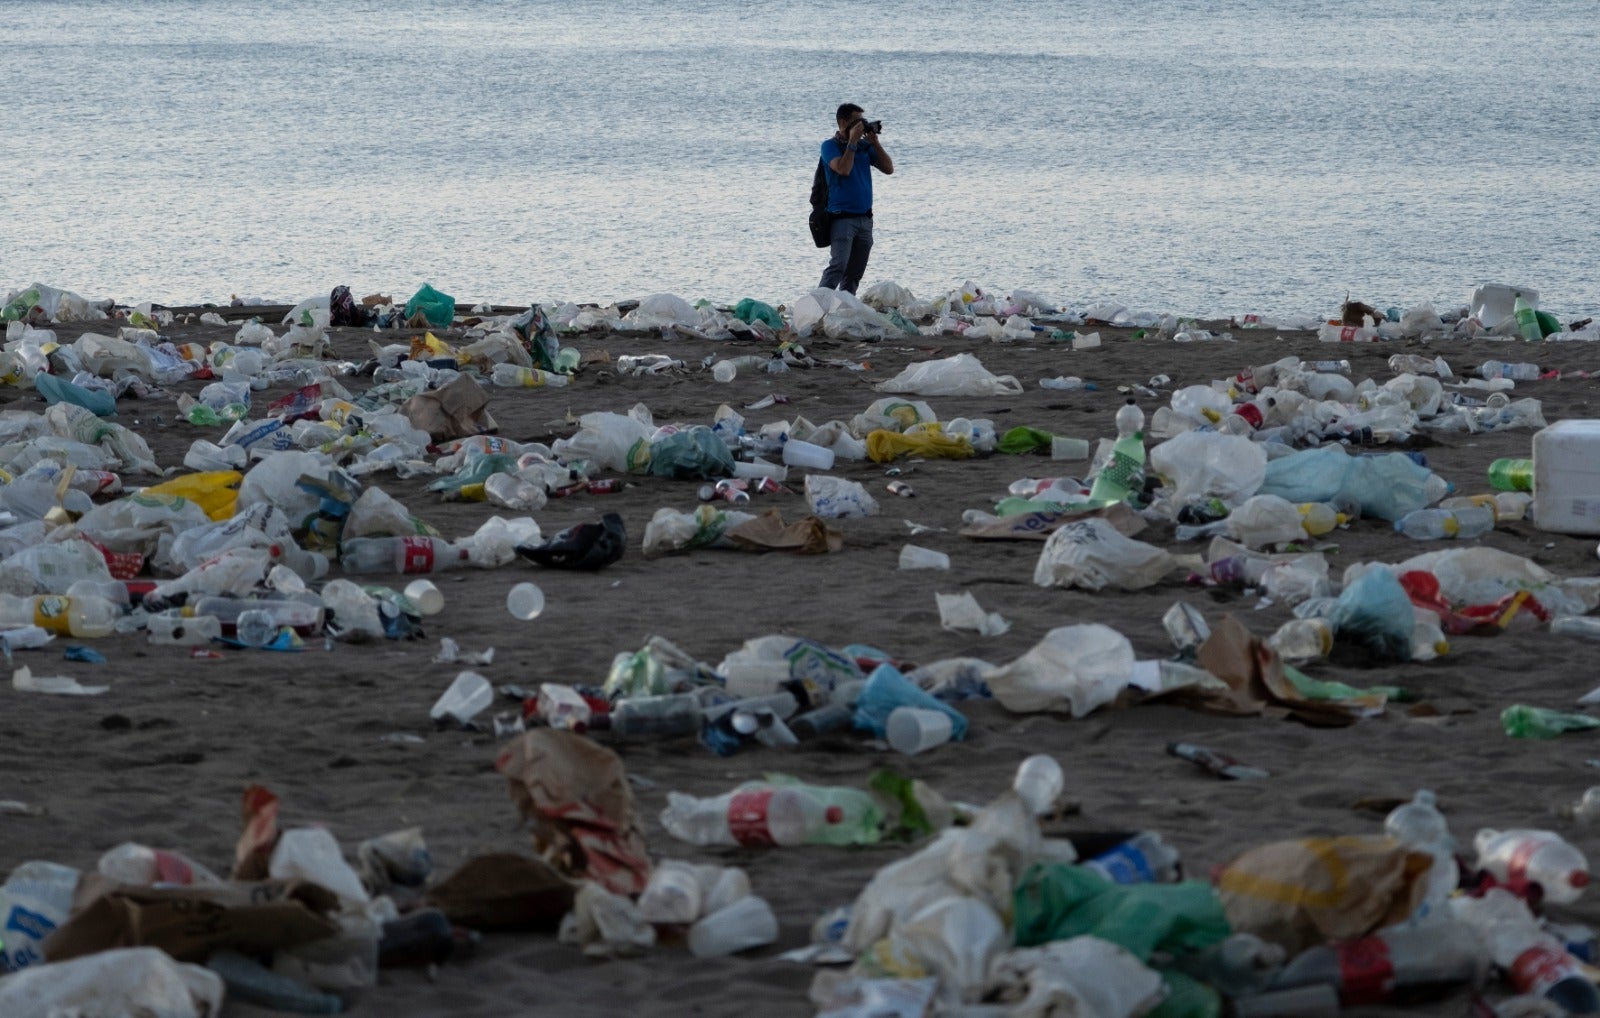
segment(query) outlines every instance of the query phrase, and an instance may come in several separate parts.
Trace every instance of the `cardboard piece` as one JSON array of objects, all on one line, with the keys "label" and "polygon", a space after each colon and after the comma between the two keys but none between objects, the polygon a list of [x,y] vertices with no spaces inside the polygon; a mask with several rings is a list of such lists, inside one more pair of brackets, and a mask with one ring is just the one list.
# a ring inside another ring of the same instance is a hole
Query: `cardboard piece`
[{"label": "cardboard piece", "polygon": [[508,778],[510,796],[525,819],[533,824],[534,849],[563,875],[591,879],[618,895],[636,895],[644,891],[650,872],[646,843],[634,817],[632,796],[621,759],[612,751],[586,737],[560,729],[542,728],[525,733],[500,751],[495,768]]},{"label": "cardboard piece", "polygon": [[1400,841],[1376,835],[1290,840],[1261,846],[1238,857],[1219,873],[1215,882],[1229,922],[1235,932],[1249,932],[1285,947],[1291,956],[1313,946],[1356,939],[1410,917],[1425,897],[1433,856],[1410,850]]},{"label": "cardboard piece", "polygon": [[45,940],[44,952],[52,962],[118,948],[147,946],[160,948],[179,961],[202,961],[214,950],[227,947],[248,954],[262,954],[334,936],[341,930],[329,914],[338,908],[338,898],[325,888],[303,881],[233,882],[219,885],[139,887],[113,885],[94,873],[81,880],[73,914]]},{"label": "cardboard piece", "polygon": [[728,530],[725,536],[741,548],[763,551],[785,551],[801,554],[824,554],[841,550],[843,546],[842,532],[827,525],[817,516],[807,516],[791,524],[785,524],[778,509],[772,508],[755,517]]},{"label": "cardboard piece", "polygon": [[467,375],[461,375],[444,387],[415,395],[402,404],[400,411],[416,427],[427,432],[435,442],[498,430],[497,425],[487,411],[489,396],[479,384]]},{"label": "cardboard piece", "polygon": [[515,929],[556,929],[565,913],[572,908],[575,886],[543,860],[512,853],[491,853],[471,858],[452,874],[426,892],[424,903],[442,910],[453,923],[480,930]]},{"label": "cardboard piece", "polygon": [[235,880],[262,880],[268,877],[268,865],[280,833],[278,825],[279,798],[264,786],[250,785],[244,790],[242,801],[243,829],[236,845],[235,860],[232,876]]}]

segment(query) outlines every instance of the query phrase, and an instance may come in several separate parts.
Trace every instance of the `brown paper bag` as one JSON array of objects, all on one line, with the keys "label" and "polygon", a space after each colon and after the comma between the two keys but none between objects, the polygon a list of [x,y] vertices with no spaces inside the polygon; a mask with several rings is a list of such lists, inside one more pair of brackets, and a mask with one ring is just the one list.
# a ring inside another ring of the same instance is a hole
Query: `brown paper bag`
[{"label": "brown paper bag", "polygon": [[406,401],[400,409],[416,428],[426,431],[437,442],[496,430],[497,426],[487,410],[489,396],[478,383],[468,376],[462,375],[442,388],[417,394]]},{"label": "brown paper bag", "polygon": [[592,879],[614,893],[629,896],[641,893],[651,873],[646,844],[634,818],[632,798],[621,759],[612,751],[583,736],[559,729],[541,728],[523,734],[500,752],[495,767],[508,778],[510,794],[521,814],[533,824],[534,849],[564,875]]},{"label": "brown paper bag", "polygon": [[1350,836],[1283,841],[1259,847],[1237,858],[1219,873],[1216,883],[1228,920],[1236,932],[1249,932],[1285,947],[1292,955],[1312,946],[1358,938],[1412,916],[1427,891],[1427,876],[1433,864],[1433,856],[1411,850],[1394,839],[1378,836]]},{"label": "brown paper bag", "polygon": [[821,554],[840,551],[843,546],[843,535],[839,530],[829,527],[818,517],[808,516],[791,524],[785,524],[778,509],[771,508],[751,520],[729,529],[725,536],[742,548],[765,551],[770,550],[787,551],[799,554]]},{"label": "brown paper bag", "polygon": [[1221,714],[1243,716],[1260,714],[1270,716],[1291,716],[1310,725],[1343,726],[1384,707],[1384,697],[1374,695],[1350,700],[1313,700],[1303,697],[1284,673],[1281,659],[1265,642],[1251,633],[1235,616],[1227,615],[1213,628],[1210,638],[1196,651],[1196,663],[1229,686],[1231,692],[1191,688],[1177,691],[1170,699]]},{"label": "brown paper bag", "polygon": [[423,903],[440,909],[455,923],[476,929],[556,929],[564,915],[572,908],[575,886],[543,860],[512,853],[492,853],[471,858],[448,877],[427,891]]},{"label": "brown paper bag", "polygon": [[161,948],[177,960],[202,962],[215,949],[228,948],[255,955],[335,936],[341,927],[327,916],[339,906],[334,893],[305,881],[260,881],[184,887],[124,887],[101,882],[100,893],[79,908],[45,941],[44,952],[52,962],[117,948],[144,946]]}]

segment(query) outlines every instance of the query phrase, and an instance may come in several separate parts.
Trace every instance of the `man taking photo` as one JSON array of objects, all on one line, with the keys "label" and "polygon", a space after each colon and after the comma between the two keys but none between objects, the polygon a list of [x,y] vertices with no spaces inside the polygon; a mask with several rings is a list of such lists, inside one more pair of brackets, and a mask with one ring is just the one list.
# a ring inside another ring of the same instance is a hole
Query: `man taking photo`
[{"label": "man taking photo", "polygon": [[894,172],[893,162],[879,140],[882,121],[868,122],[860,106],[845,102],[836,111],[837,134],[822,143],[821,152],[828,192],[827,212],[832,216],[830,261],[821,278],[820,286],[855,293],[866,268],[873,242],[872,183],[871,171],[875,168],[886,175]]}]

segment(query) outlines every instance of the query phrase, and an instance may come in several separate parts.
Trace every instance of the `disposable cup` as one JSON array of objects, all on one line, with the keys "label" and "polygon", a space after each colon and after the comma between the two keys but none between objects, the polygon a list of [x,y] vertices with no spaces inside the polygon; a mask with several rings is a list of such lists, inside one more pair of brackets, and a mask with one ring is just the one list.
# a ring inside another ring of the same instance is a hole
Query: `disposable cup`
[{"label": "disposable cup", "polygon": [[531,621],[541,614],[545,606],[545,597],[542,591],[535,583],[524,582],[513,586],[507,594],[506,605],[509,612],[521,621]]},{"label": "disposable cup", "polygon": [[1053,459],[1062,460],[1082,460],[1087,458],[1089,454],[1089,443],[1087,439],[1062,436],[1053,436],[1051,444],[1051,455]]},{"label": "disposable cup", "polygon": [[737,365],[728,360],[722,360],[713,365],[712,372],[714,379],[720,383],[727,383],[733,381],[738,371]]},{"label": "disposable cup", "polygon": [[902,549],[899,558],[899,570],[948,570],[951,565],[950,557],[946,554],[935,550],[907,543]]},{"label": "disposable cup", "polygon": [[940,711],[900,706],[889,714],[886,724],[886,739],[892,748],[907,755],[915,755],[943,744],[951,740],[953,724],[950,716]]},{"label": "disposable cup", "polygon": [[768,903],[760,897],[749,896],[740,899],[696,922],[689,930],[688,941],[691,952],[697,957],[715,957],[753,948],[774,942],[779,934],[777,921]]},{"label": "disposable cup", "polygon": [[809,470],[825,471],[831,469],[834,463],[835,455],[832,449],[792,438],[784,442],[783,459],[785,464]]},{"label": "disposable cup", "polygon": [[737,478],[752,479],[768,477],[782,483],[787,479],[788,468],[780,464],[774,464],[761,460],[747,462],[742,460],[734,463],[733,476]]},{"label": "disposable cup", "polygon": [[1019,767],[1013,780],[1013,788],[1036,815],[1045,815],[1054,809],[1064,790],[1064,773],[1058,762],[1048,755],[1039,754],[1026,758]]},{"label": "disposable cup", "polygon": [[415,604],[423,616],[433,616],[442,611],[445,601],[443,594],[432,581],[418,578],[404,587],[404,595]]}]

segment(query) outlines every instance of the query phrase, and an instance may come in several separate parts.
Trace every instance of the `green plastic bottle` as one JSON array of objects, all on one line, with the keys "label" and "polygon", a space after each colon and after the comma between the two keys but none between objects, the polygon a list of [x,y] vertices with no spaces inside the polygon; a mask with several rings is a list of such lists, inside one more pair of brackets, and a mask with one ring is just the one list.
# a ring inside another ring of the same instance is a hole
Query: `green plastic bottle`
[{"label": "green plastic bottle", "polygon": [[1600,728],[1600,717],[1577,713],[1520,705],[1507,706],[1501,715],[1501,723],[1506,734],[1515,738],[1538,739],[1552,739],[1565,732]]},{"label": "green plastic bottle", "polygon": [[1516,296],[1514,303],[1514,315],[1520,334],[1525,341],[1542,341],[1544,336],[1537,319],[1537,313],[1530,303],[1521,296]]},{"label": "green plastic bottle", "polygon": [[1532,459],[1502,458],[1492,462],[1488,468],[1487,475],[1490,486],[1499,491],[1533,491],[1534,464]]},{"label": "green plastic bottle", "polygon": [[1111,459],[1095,478],[1091,489],[1090,502],[1096,505],[1107,505],[1127,500],[1142,490],[1145,453],[1143,432],[1144,414],[1131,399],[1116,415],[1118,437],[1113,447]]}]

